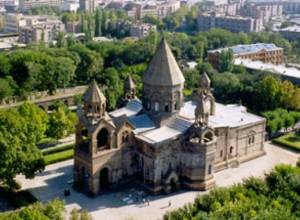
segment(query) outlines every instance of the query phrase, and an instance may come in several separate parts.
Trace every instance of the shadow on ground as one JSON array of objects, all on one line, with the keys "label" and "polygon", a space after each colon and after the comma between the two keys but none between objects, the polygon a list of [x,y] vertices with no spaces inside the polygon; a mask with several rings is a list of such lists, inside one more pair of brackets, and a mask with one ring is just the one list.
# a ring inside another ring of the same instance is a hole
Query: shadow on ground
[{"label": "shadow on ground", "polygon": [[[43,180],[39,186],[34,186],[28,188],[39,200],[45,202],[51,200],[55,198],[59,198],[64,200],[67,206],[69,205],[75,207],[84,209],[90,212],[107,208],[116,208],[126,206],[133,205],[137,207],[141,207],[148,206],[148,200],[150,204],[157,199],[165,198],[187,192],[186,190],[182,190],[168,194],[164,194],[156,196],[148,195],[142,188],[135,184],[128,185],[113,191],[114,192],[105,192],[99,195],[94,197],[90,197],[83,193],[75,191],[72,187],[73,169],[73,165],[66,165],[58,167],[60,168],[47,170],[41,173],[36,175],[36,179],[43,178]],[[64,189],[70,189],[70,196],[64,197]],[[122,200],[131,197],[131,201],[132,202],[128,203]],[[140,192],[144,196],[138,196],[136,192]],[[143,198],[145,199],[146,202],[143,202]],[[165,204],[166,206],[169,204]],[[161,207],[162,209],[165,207]]]}]

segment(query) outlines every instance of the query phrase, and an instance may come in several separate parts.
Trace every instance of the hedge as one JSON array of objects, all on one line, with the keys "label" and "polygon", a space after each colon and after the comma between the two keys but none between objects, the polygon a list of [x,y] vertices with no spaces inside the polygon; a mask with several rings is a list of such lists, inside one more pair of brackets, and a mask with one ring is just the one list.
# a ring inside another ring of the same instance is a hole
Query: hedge
[{"label": "hedge", "polygon": [[45,156],[47,155],[56,153],[66,151],[72,149],[73,149],[75,144],[73,143],[71,144],[63,145],[59,146],[46,149],[42,150],[43,155]]},{"label": "hedge", "polygon": [[55,153],[49,154],[44,156],[46,166],[47,165],[48,165],[59,162],[67,160],[73,158],[74,154],[74,150],[73,148],[71,149]]},{"label": "hedge", "polygon": [[299,151],[300,153],[300,136],[298,136],[293,132],[288,134],[287,134],[272,140],[273,143],[284,146],[285,147],[289,148],[293,150]]}]

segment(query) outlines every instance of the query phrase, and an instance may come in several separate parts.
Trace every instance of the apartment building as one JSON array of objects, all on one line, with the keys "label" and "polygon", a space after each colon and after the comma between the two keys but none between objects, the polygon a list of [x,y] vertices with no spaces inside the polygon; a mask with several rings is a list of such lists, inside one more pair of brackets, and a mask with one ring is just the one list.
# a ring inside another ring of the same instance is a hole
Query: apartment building
[{"label": "apartment building", "polygon": [[173,13],[179,9],[180,7],[180,1],[178,0],[170,0],[172,1],[168,1],[146,2],[132,2],[124,3],[120,1],[121,2],[112,2],[110,3],[105,7],[116,10],[120,10],[124,9],[129,17],[130,17],[134,18],[138,20],[142,19],[147,15],[151,15],[158,18],[163,18]]},{"label": "apartment building", "polygon": [[300,14],[300,1],[298,0],[288,0],[290,1],[286,1],[282,2],[283,8],[283,12],[286,14]]},{"label": "apartment building", "polygon": [[4,32],[7,33],[19,33],[20,27],[22,27],[26,25],[26,21],[23,14],[19,14],[7,13],[4,17]]},{"label": "apartment building", "polygon": [[224,14],[218,14],[214,12],[210,13],[200,13],[197,20],[198,30],[201,31],[205,31],[209,30],[213,28],[220,28],[228,30],[236,33],[243,32],[247,33],[252,32],[258,32],[262,30],[263,28],[261,24],[262,23],[259,19],[255,19],[250,17],[232,16],[228,16]]},{"label": "apartment building", "polygon": [[82,11],[89,12],[91,13],[96,11],[97,5],[97,1],[95,0],[79,0],[79,10]]},{"label": "apartment building", "polygon": [[151,31],[156,31],[156,25],[149,24],[145,23],[136,23],[132,25],[130,29],[130,35],[131,37],[135,37],[140,39],[145,37],[148,36]]},{"label": "apartment building", "polygon": [[254,18],[258,18],[262,19],[264,24],[275,18],[281,18],[283,14],[283,6],[279,4],[263,4],[247,3],[249,4],[245,4],[245,6],[240,9],[240,13],[238,13],[242,16],[248,16]]},{"label": "apartment building", "polygon": [[71,22],[67,22],[66,25],[66,32],[71,33],[81,33],[82,31],[82,26],[80,22],[78,21],[69,21]]},{"label": "apartment building", "polygon": [[43,42],[48,43],[55,41],[57,37],[59,32],[65,32],[65,26],[62,22],[62,21],[54,19],[50,19],[43,17],[38,17],[34,16],[26,19],[26,26],[20,28],[19,38],[19,42],[27,44],[33,42],[37,43],[41,41],[45,41]]},{"label": "apartment building", "polygon": [[75,1],[66,1],[62,2],[60,6],[59,5],[60,11],[67,12],[77,12],[79,8],[80,7],[79,2]]},{"label": "apartment building", "polygon": [[254,3],[258,5],[264,5],[268,4],[277,5],[281,5],[284,14],[300,14],[300,1],[298,0],[247,0],[250,2]]},{"label": "apartment building", "polygon": [[229,49],[233,51],[234,59],[242,59],[254,61],[260,61],[264,63],[271,63],[277,65],[281,64],[285,61],[284,60],[283,48],[277,46],[273,44],[258,43],[256,44],[237,45],[231,47],[213,50],[208,51],[208,61],[212,64],[214,68],[218,69],[220,61],[219,62],[221,52],[224,50],[229,50]]},{"label": "apartment building", "polygon": [[20,0],[19,5],[21,11],[25,11],[31,8],[41,6],[55,6],[59,7],[61,4],[63,0]]}]

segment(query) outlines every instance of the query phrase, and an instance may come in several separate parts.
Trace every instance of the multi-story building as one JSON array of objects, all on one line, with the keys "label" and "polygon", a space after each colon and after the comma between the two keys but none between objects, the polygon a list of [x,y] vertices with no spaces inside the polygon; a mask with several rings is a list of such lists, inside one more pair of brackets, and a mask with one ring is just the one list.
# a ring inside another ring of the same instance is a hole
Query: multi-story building
[{"label": "multi-story building", "polygon": [[79,0],[79,10],[81,11],[90,12],[92,12],[90,13],[95,12],[96,9],[98,5],[97,6],[97,1],[95,0]]},{"label": "multi-story building", "polygon": [[26,21],[24,16],[21,14],[14,14],[6,13],[4,19],[4,32],[9,33],[19,33],[20,27],[22,27],[26,25]]},{"label": "multi-story building", "polygon": [[228,30],[236,33],[243,32],[247,33],[252,32],[257,32],[261,31],[263,27],[262,28],[261,23],[259,19],[254,19],[250,17],[232,16],[227,16],[223,14],[217,14],[213,12],[211,13],[200,13],[197,20],[198,30],[201,31],[205,31],[209,30],[213,28],[220,28]]},{"label": "multi-story building", "polygon": [[107,5],[107,7],[112,9],[119,10],[124,9],[129,17],[132,17],[138,20],[142,19],[143,18],[147,15],[151,15],[158,18],[163,18],[173,13],[179,9],[180,7],[180,1],[178,0],[174,0],[170,1],[166,1],[148,2],[130,2],[126,3],[120,2],[112,2]]},{"label": "multi-story building", "polygon": [[283,8],[283,12],[286,14],[300,14],[300,2],[297,0],[287,0],[289,1],[284,1],[282,2]]},{"label": "multi-story building", "polygon": [[203,72],[199,85],[198,91],[193,101],[184,101],[183,89],[185,79],[167,43],[164,39],[160,44],[147,70],[143,76],[143,94],[140,100],[136,96],[136,89],[133,81],[129,78],[124,86],[125,90],[124,99],[127,103],[124,107],[111,112],[106,112],[106,99],[96,82],[93,82],[83,97],[83,106],[78,109],[79,122],[76,128],[76,142],[74,160],[74,184],[77,188],[95,195],[126,183],[136,182],[144,187],[152,193],[168,192],[183,188],[195,190],[205,190],[215,186],[214,173],[227,168],[264,155],[265,119],[247,112],[246,108],[240,105],[225,105],[216,103],[211,91],[210,80],[207,75]]},{"label": "multi-story building", "polygon": [[223,50],[232,50],[234,58],[235,59],[239,58],[242,59],[250,60],[255,61],[260,61],[264,63],[272,63],[276,65],[281,64],[285,61],[284,60],[283,48],[277,46],[273,44],[258,43],[256,44],[239,45],[233,46],[231,47],[208,51],[208,61],[212,64],[214,68],[218,69],[219,68],[220,60],[220,55]]},{"label": "multi-story building", "polygon": [[59,20],[48,19],[44,17],[29,17],[31,18],[27,18],[26,26],[20,28],[19,41],[27,44],[33,42],[37,43],[41,41],[48,43],[55,41],[57,37],[59,32],[65,32],[65,25]]},{"label": "multi-story building", "polygon": [[258,5],[271,5],[269,4],[276,5],[281,5],[282,7],[283,13],[288,15],[289,14],[300,14],[300,1],[298,0],[248,0],[249,2],[254,3]]},{"label": "multi-story building", "polygon": [[66,25],[66,32],[71,33],[81,33],[82,31],[82,26],[80,22],[78,21],[69,21],[71,22],[67,22]]},{"label": "multi-story building", "polygon": [[63,0],[20,0],[19,6],[21,11],[25,11],[29,9],[34,7],[45,6],[55,6],[59,7],[61,5],[62,1]]},{"label": "multi-story building", "polygon": [[171,14],[177,11],[180,7],[180,1],[176,0],[169,0],[171,1],[166,1],[157,5],[158,15],[159,18],[163,18],[170,15]]},{"label": "multi-story building", "polygon": [[278,30],[278,31],[280,34],[282,36],[287,39],[291,41],[295,41],[300,39],[300,26],[296,25],[292,26],[291,26],[284,28]]},{"label": "multi-story building", "polygon": [[80,7],[79,2],[75,1],[66,1],[62,2],[60,6],[59,5],[60,11],[67,12],[77,12],[79,8]]},{"label": "multi-story building", "polygon": [[283,9],[282,5],[278,4],[266,4],[268,3],[263,4],[247,3],[249,4],[245,4],[245,6],[241,8],[239,14],[242,16],[248,16],[254,18],[261,18],[265,24],[271,20],[277,18],[281,18],[283,13]]},{"label": "multi-story building", "polygon": [[151,31],[156,31],[156,25],[149,24],[145,23],[136,23],[132,25],[131,24],[130,31],[130,35],[131,37],[135,37],[140,39],[145,37],[148,36]]}]

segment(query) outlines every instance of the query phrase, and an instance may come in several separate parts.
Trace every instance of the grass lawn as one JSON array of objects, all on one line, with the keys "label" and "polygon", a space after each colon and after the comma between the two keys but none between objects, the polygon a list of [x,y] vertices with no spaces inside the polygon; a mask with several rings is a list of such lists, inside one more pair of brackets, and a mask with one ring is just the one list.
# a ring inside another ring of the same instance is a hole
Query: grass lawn
[{"label": "grass lawn", "polygon": [[277,138],[272,141],[273,143],[281,145],[286,147],[300,152],[300,135],[297,135],[293,132],[287,134]]},{"label": "grass lawn", "polygon": [[46,165],[47,165],[63,161],[69,159],[73,158],[74,154],[74,150],[73,149],[69,149],[64,151],[58,152],[57,152],[50,154],[44,155],[44,157]]}]

